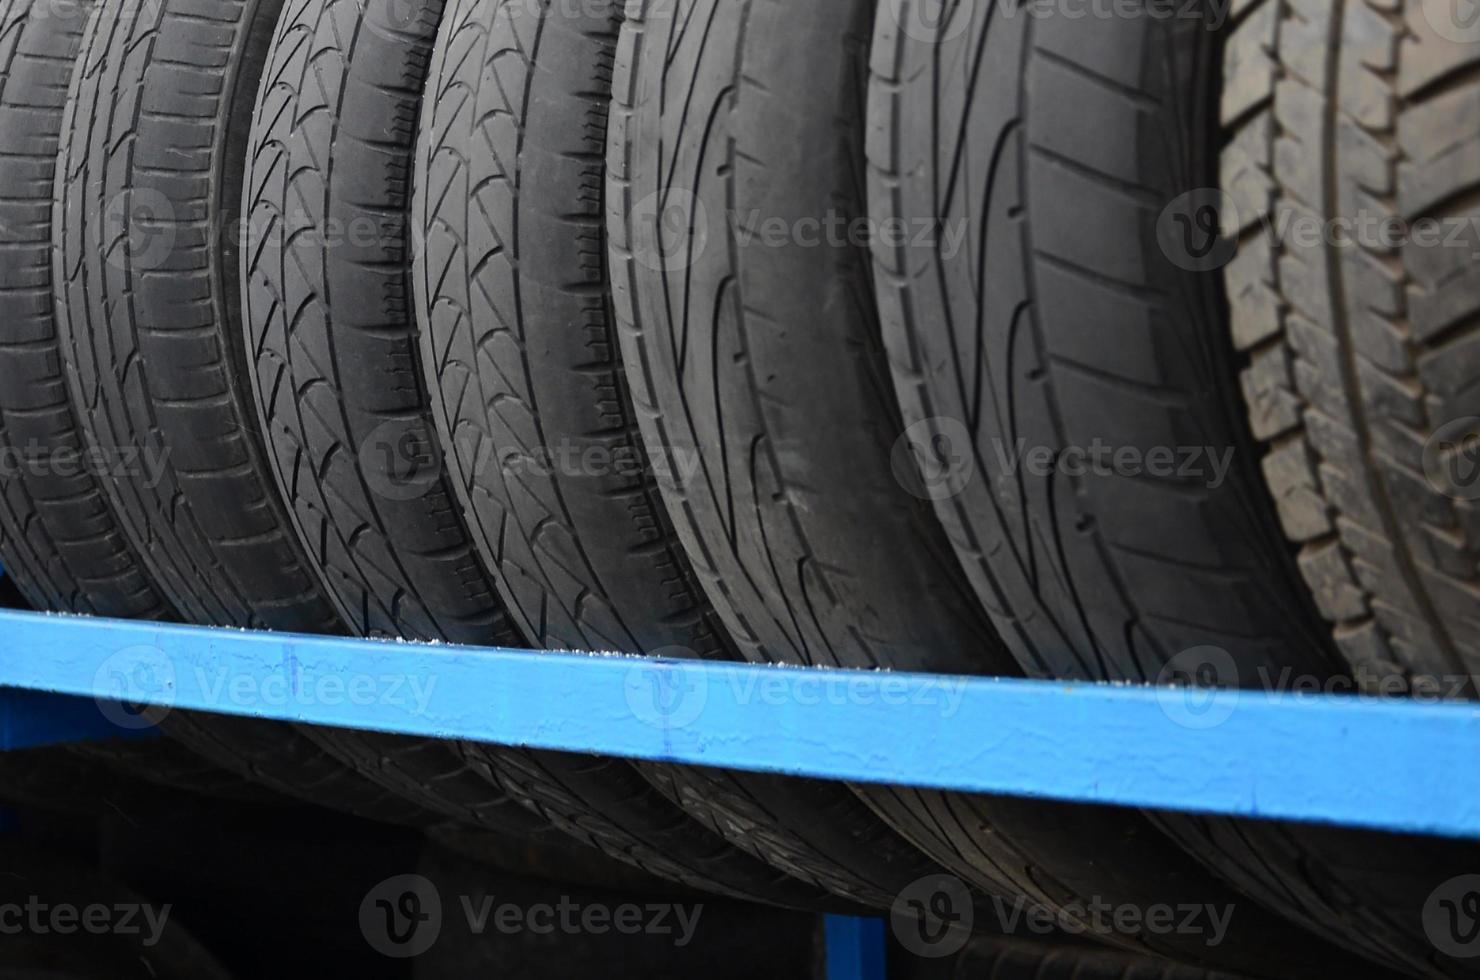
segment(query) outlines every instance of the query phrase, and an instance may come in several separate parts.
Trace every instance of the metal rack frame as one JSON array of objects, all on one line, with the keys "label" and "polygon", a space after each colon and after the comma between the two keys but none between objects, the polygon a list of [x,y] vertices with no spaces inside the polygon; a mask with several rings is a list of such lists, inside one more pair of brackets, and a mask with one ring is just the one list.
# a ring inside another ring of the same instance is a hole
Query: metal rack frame
[{"label": "metal rack frame", "polygon": [[[1480,767],[1454,767],[1448,760],[1480,756],[1480,705],[1315,695],[974,678],[580,655],[262,633],[0,611],[0,750],[152,731],[146,719],[121,707],[125,703],[253,716],[294,722],[834,779],[1258,818],[1277,818],[1406,833],[1480,839]],[[829,978],[883,978],[884,929],[878,920],[828,920]]]}]

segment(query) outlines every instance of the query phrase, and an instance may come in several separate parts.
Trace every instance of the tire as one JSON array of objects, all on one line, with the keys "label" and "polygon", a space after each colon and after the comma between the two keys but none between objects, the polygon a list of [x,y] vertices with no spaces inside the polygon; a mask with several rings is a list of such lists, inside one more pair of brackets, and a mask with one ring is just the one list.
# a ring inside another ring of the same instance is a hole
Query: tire
[{"label": "tire", "polygon": [[[27,462],[0,467],[0,557],[6,574],[34,609],[149,619],[164,615],[165,604],[143,578],[115,525],[95,477],[85,470],[69,476],[39,462],[63,454],[80,457],[84,444],[66,395],[53,314],[51,255],[52,182],[67,90],[92,4],[48,5],[43,16],[34,16],[35,0],[0,0],[0,301],[7,309],[5,334],[0,339],[0,446]],[[144,767],[155,778],[190,785],[203,775],[203,762],[175,756]],[[114,759],[121,768],[134,768],[126,759]]]},{"label": "tire", "polygon": [[[1013,18],[976,6],[968,19],[945,17],[927,30],[932,4],[893,0],[879,19],[870,113],[871,213],[880,223],[972,228],[969,247],[874,242],[877,287],[896,390],[919,447],[946,449],[959,470],[934,488],[923,483],[981,602],[1025,671],[1036,677],[1167,682],[1211,670],[1216,684],[1277,687],[1295,680],[1333,681],[1345,669],[1319,629],[1275,519],[1236,392],[1237,360],[1224,328],[1218,278],[1160,234],[1160,224],[1212,182],[1219,35],[1199,19],[1129,16],[1094,22],[1049,16]],[[1352,888],[1397,874],[1398,855],[1422,850],[1392,837],[1352,834],[1341,858],[1332,833],[1272,824],[1160,815],[1156,824],[1235,887],[1342,948],[1411,970],[1425,967],[1383,920],[1391,914],[1419,926],[1424,898],[1402,907],[1355,897]],[[1196,446],[1229,463],[1222,475],[1155,476],[1109,467],[1074,472],[1009,465],[1041,446],[1056,460],[1097,442],[1149,461],[1156,448]],[[1430,842],[1428,858],[1406,870],[1429,891],[1468,859],[1466,846]],[[964,73],[988,51],[996,72]],[[1365,857],[1371,871],[1352,874]]]},{"label": "tire", "polygon": [[[894,474],[890,457],[902,429],[878,332],[866,247],[744,244],[737,230],[832,217],[846,228],[864,214],[863,119],[874,5],[863,0],[796,6],[769,0],[650,0],[629,5],[617,64],[607,169],[613,288],[624,358],[650,455],[694,459],[689,479],[674,466],[658,473],[668,509],[706,589],[747,659],[865,668],[891,667],[947,673],[1018,673],[977,604],[927,502],[912,497]],[[867,801],[933,858],[982,890],[1063,910],[1099,898],[1143,906],[1174,899],[1234,902],[1241,936],[1214,950],[1194,937],[1106,936],[1102,938],[1184,960],[1237,965],[1256,975],[1276,947],[1286,975],[1322,975],[1339,956],[1232,895],[1132,812],[897,789],[859,788]]]},{"label": "tire", "polygon": [[[1480,346],[1472,329],[1480,288],[1474,263],[1477,168],[1472,150],[1480,135],[1474,110],[1480,35],[1454,40],[1440,4],[1263,0],[1247,5],[1228,40],[1224,62],[1222,186],[1237,217],[1237,249],[1225,270],[1233,342],[1246,356],[1242,385],[1252,430],[1265,449],[1263,469],[1286,535],[1299,549],[1299,569],[1359,685],[1377,694],[1474,698],[1480,669],[1480,604],[1475,601],[1480,535],[1474,514],[1475,486],[1463,468],[1480,412]],[[1357,834],[1300,836],[1305,861],[1340,869],[1326,874],[1314,915],[1381,944],[1389,958],[1433,974],[1480,976],[1480,965],[1437,955],[1424,919],[1425,902],[1459,871],[1480,869],[1480,847],[1397,837],[1379,851]],[[1390,245],[1359,231],[1344,245],[1273,233],[1311,219],[1324,222],[1365,215],[1416,230],[1424,221],[1469,222],[1461,241]],[[1437,466],[1445,442],[1460,446],[1460,456]]]},{"label": "tire", "polygon": [[983,939],[971,943],[965,951],[953,961],[949,972],[942,971],[940,976],[970,980],[987,977],[991,980],[1240,980],[1232,974],[1214,973],[1157,960],[1135,958],[1111,951],[1104,952],[1030,942],[1007,942],[991,939]]},{"label": "tire", "polygon": [[[379,458],[352,436],[338,443],[328,435],[341,421],[384,436],[386,427],[397,427],[384,446],[396,447],[406,428],[394,420],[415,397],[395,369],[410,341],[390,333],[408,322],[403,223],[396,213],[407,195],[420,80],[441,13],[440,0],[287,0],[276,24],[257,95],[241,197],[247,244],[240,258],[243,335],[229,338],[246,364],[252,426],[266,437],[265,475],[287,506],[282,519],[306,565],[318,570],[321,592],[357,636],[446,638],[428,625],[450,619],[484,644],[513,645],[517,636],[474,574],[469,549],[456,547],[455,517],[445,501],[375,493],[375,476],[361,476],[356,463]],[[443,741],[315,728],[306,735],[366,778],[433,811],[503,834],[527,837],[548,831],[533,814],[469,767],[456,749]],[[291,356],[285,317],[318,314],[332,286],[338,325],[359,328],[327,345],[327,311],[309,341],[352,359],[345,373],[311,374],[336,355],[301,346],[312,331],[299,329]],[[301,248],[283,250],[289,188],[297,194],[321,193],[325,210],[291,233]],[[312,277],[313,287],[290,315],[280,306]],[[312,162],[330,160],[337,182],[331,189]],[[327,470],[319,480],[304,469]]]},{"label": "tire", "polygon": [[[1429,693],[1474,697],[1480,686],[1480,527],[1474,516],[1480,485],[1468,471],[1480,414],[1480,335],[1469,329],[1480,306],[1473,196],[1480,170],[1464,152],[1480,138],[1473,106],[1480,46],[1442,37],[1440,4],[1341,2],[1320,6],[1264,0],[1250,5],[1226,57],[1224,186],[1236,206],[1243,246],[1227,269],[1234,341],[1250,360],[1243,379],[1252,427],[1265,446],[1264,469],[1287,536],[1300,548],[1300,567],[1347,663],[1386,692],[1421,679],[1440,685]],[[1429,247],[1420,239],[1388,246],[1361,231],[1345,246],[1270,235],[1282,220],[1355,218],[1361,214],[1407,223],[1465,221],[1464,236]],[[1291,126],[1296,111],[1308,113],[1309,129]]]},{"label": "tire", "polygon": [[[6,956],[0,975],[15,978],[69,980],[227,980],[233,975],[188,931],[184,922],[170,916],[171,903],[157,902],[96,871],[40,850],[31,842],[0,842],[0,901],[5,907],[89,910],[88,925],[66,924],[49,928],[14,928],[6,937]],[[96,908],[110,909],[119,920],[109,928],[96,928],[90,912]],[[139,913],[147,907],[154,916],[150,917]]]},{"label": "tire", "polygon": [[[602,200],[607,109],[621,4],[587,8],[579,18],[557,16],[548,5],[455,0],[448,8],[449,28],[433,59],[417,191],[416,232],[424,245],[415,270],[423,365],[432,392],[439,439],[472,532],[522,633],[539,648],[738,659],[684,557],[645,461],[609,307]],[[897,838],[844,787],[783,777],[638,764],[647,779],[717,835],[793,877],[861,905],[886,907],[908,883],[935,870],[914,848]],[[563,449],[596,450],[615,464],[586,471],[539,464]]]},{"label": "tire", "polygon": [[[69,84],[92,4],[50,5],[44,17],[32,17],[33,0],[0,1],[0,297],[8,308],[6,335],[0,342],[0,446],[45,458],[80,458],[86,451],[85,440],[67,392],[54,313],[51,255],[54,173]],[[97,473],[84,467],[69,474],[47,465],[0,469],[0,551],[6,572],[36,609],[121,618],[158,619],[171,615],[168,604],[149,581],[114,518]],[[123,768],[179,788],[200,789],[207,767],[173,753]]]},{"label": "tire", "polygon": [[[291,509],[295,533],[325,572],[326,585],[356,632],[476,645],[522,646],[473,547],[436,445],[430,397],[419,374],[417,325],[411,306],[411,261],[406,232],[420,100],[443,6],[439,0],[368,6],[355,0],[289,0],[274,40],[256,114],[243,209],[250,217],[253,247],[243,258],[244,310],[255,400],[278,484]],[[467,795],[477,785],[520,801],[523,818],[563,829],[609,853],[697,887],[786,904],[816,905],[822,894],[792,884],[693,824],[621,761],[468,746],[453,764],[459,780],[451,785],[358,762],[359,772],[400,787]],[[334,243],[336,228],[376,227],[373,244]],[[421,756],[380,754],[382,764]],[[484,815],[476,799],[467,812]]]},{"label": "tire", "polygon": [[[50,396],[48,428],[33,437],[43,448],[93,452],[105,459],[128,461],[132,452],[156,461],[155,478],[133,463],[106,474],[89,470],[66,486],[37,485],[27,535],[48,559],[50,586],[32,588],[41,609],[318,633],[335,630],[336,616],[281,527],[280,508],[260,467],[260,450],[242,412],[234,365],[235,263],[225,260],[232,244],[216,232],[235,223],[246,122],[277,4],[273,1],[212,3],[207,12],[188,0],[101,5],[89,19],[57,132],[61,134],[52,210],[35,212],[50,219],[53,300],[31,325],[37,339],[16,356],[3,358],[8,390]],[[422,809],[364,781],[291,727],[258,720],[173,711],[163,725],[212,763],[278,790],[375,820],[420,823],[433,819]],[[131,222],[138,193],[158,214],[187,209],[187,220],[162,225],[173,240],[135,267],[132,238],[110,238],[107,255],[101,236],[138,229],[104,228],[105,198],[127,202]],[[99,153],[115,153],[122,144],[152,153],[92,181]],[[98,125],[110,125],[121,105],[140,128],[99,145]],[[169,331],[141,329],[140,322],[177,324]]]},{"label": "tire", "polygon": [[[0,336],[0,443],[10,451],[81,455],[86,447],[66,393],[53,314],[51,255],[52,180],[67,89],[91,4],[50,10],[51,16],[32,18],[34,0],[6,0],[0,4],[0,222],[0,298],[7,310],[4,336]],[[132,561],[129,545],[117,531],[97,480],[87,472],[63,476],[52,467],[28,466],[0,469],[0,554],[6,571],[34,608],[76,611],[123,618],[155,618],[164,606]]]},{"label": "tire", "polygon": [[[68,744],[60,750],[81,757],[84,765],[105,766],[117,776],[173,789],[182,789],[200,796],[252,803],[282,801],[282,795],[238,773],[212,764],[184,745],[170,738],[126,738]],[[77,777],[73,784],[79,791],[91,794],[96,790],[88,778]]]},{"label": "tire", "polygon": [[[120,798],[134,794],[158,795],[159,786],[180,786],[190,777],[197,779],[196,796],[240,802],[267,802],[282,798],[240,777],[212,767],[184,748],[167,739],[153,738],[42,747],[0,752],[0,805],[96,817],[106,807],[116,806]],[[167,779],[160,779],[160,772],[169,774]]]}]

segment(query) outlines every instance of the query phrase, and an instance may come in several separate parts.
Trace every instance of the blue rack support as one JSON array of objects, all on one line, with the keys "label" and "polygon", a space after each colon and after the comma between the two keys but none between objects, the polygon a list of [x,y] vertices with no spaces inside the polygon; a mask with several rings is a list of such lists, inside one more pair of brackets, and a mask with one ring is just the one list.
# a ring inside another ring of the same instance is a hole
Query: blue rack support
[{"label": "blue rack support", "polygon": [[[1480,705],[1234,690],[1064,683],[564,654],[286,635],[0,611],[0,687],[72,698],[72,704],[12,693],[0,706],[7,745],[25,728],[33,739],[99,731],[98,723],[147,731],[147,721],[121,703],[196,710],[313,724],[843,780],[1257,818],[1273,818],[1480,840],[1480,767],[1454,767],[1448,760],[1480,756]],[[882,924],[829,922],[831,979],[882,977]]]},{"label": "blue rack support", "polygon": [[121,726],[89,700],[37,691],[0,687],[0,751],[27,749],[76,742],[125,737],[130,738],[153,736],[158,733],[151,727]]},{"label": "blue rack support", "polygon": [[883,919],[833,915],[825,918],[826,980],[885,980],[887,947]]},{"label": "blue rack support", "polygon": [[823,778],[1259,818],[1274,818],[1462,838],[1480,838],[1480,767],[1456,767],[1448,760],[1480,754],[1480,705],[1244,691],[1065,683],[579,655],[299,636],[0,611],[0,686],[59,694],[428,737],[450,738]]}]

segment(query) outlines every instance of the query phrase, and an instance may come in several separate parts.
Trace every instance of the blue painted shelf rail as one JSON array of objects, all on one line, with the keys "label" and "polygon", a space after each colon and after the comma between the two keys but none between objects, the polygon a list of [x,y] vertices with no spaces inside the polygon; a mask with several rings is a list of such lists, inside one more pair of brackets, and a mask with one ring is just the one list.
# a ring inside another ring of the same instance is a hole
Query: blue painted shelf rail
[{"label": "blue painted shelf rail", "polygon": [[1451,760],[1480,757],[1480,705],[1238,691],[1075,684],[575,655],[271,634],[0,611],[0,687],[92,699],[103,716],[129,725],[118,701],[264,717],[298,722],[847,780],[1230,815],[1321,822],[1391,831],[1480,839],[1480,766],[1455,767]]}]

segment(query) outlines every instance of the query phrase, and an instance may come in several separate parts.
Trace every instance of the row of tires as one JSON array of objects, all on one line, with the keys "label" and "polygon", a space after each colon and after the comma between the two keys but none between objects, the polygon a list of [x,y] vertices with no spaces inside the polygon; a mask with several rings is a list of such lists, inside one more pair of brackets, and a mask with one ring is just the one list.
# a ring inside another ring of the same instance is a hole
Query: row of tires
[{"label": "row of tires", "polygon": [[[1137,1],[1084,17],[1062,4],[940,0],[580,0],[0,0],[0,445],[0,552],[39,609],[209,625],[763,662],[1077,679],[1367,687],[1470,697],[1480,659],[1480,487],[1471,466],[1480,425],[1480,266],[1472,260],[1480,150],[1480,37],[1422,0]],[[804,907],[886,906],[919,881],[949,874],[978,894],[1027,899],[1075,918],[1087,905],[1234,904],[1229,938],[1112,929],[1103,939],[1186,962],[1258,975],[1475,975],[1463,945],[1436,935],[1436,897],[1480,856],[1466,845],[870,786],[831,784],[171,713],[167,730],[220,767],[361,815],[410,823],[453,816],[505,834],[576,840],[673,880],[730,895]],[[1333,236],[1371,216],[1387,235]],[[1452,229],[1437,246],[1418,241],[1426,221]]]}]

